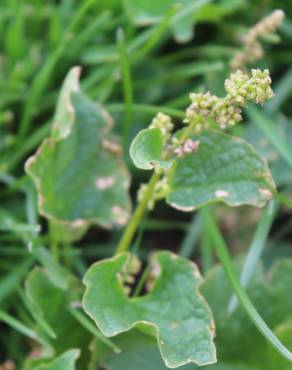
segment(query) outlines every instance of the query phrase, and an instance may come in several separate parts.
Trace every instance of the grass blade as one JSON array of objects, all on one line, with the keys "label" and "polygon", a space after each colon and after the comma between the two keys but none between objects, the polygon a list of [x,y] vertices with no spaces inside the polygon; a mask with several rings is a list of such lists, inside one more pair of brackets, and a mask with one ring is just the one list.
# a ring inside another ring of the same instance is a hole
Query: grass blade
[{"label": "grass blade", "polygon": [[150,35],[148,39],[145,43],[140,49],[134,56],[134,60],[141,60],[146,57],[155,46],[157,46],[163,35],[169,26],[172,19],[178,9],[178,7],[175,3],[169,10],[164,17],[159,23],[157,26],[153,28],[153,32]]},{"label": "grass blade", "polygon": [[0,287],[0,302],[4,300],[9,294],[13,292],[15,288],[19,285],[23,278],[27,273],[33,262],[33,258],[28,258],[23,261],[20,265],[15,267],[16,268],[4,277],[1,278]]},{"label": "grass blade", "polygon": [[27,310],[34,319],[38,324],[41,329],[50,337],[54,339],[58,338],[57,337],[54,331],[47,321],[44,319],[37,309],[33,305],[22,290],[20,289],[19,288],[18,293],[20,298]]},{"label": "grass blade", "polygon": [[277,84],[274,89],[274,95],[273,99],[266,103],[265,107],[265,111],[270,115],[272,115],[277,112],[283,103],[289,96],[292,92],[292,68],[290,68],[281,79]]},{"label": "grass blade", "polygon": [[292,167],[292,151],[286,141],[280,136],[276,126],[268,117],[255,107],[251,106],[247,111],[247,113],[250,119],[265,135],[274,146],[281,155],[286,162]]},{"label": "grass blade", "polygon": [[[184,112],[176,109],[164,107],[165,106],[157,106],[145,104],[134,104],[133,107],[133,111],[139,113],[143,113],[151,115],[154,115],[160,112],[179,118],[184,118],[185,114]],[[124,110],[124,105],[119,103],[112,103],[107,105],[107,109],[111,112],[113,113],[117,112],[120,112]]]},{"label": "grass blade", "polygon": [[53,72],[55,67],[66,49],[67,49],[68,38],[77,26],[90,7],[94,4],[94,0],[86,0],[80,7],[76,13],[73,19],[59,44],[51,55],[49,56],[44,65],[36,76],[32,83],[24,108],[19,128],[19,135],[22,139],[30,129],[31,120],[33,116],[35,107],[39,99],[41,98]]},{"label": "grass blade", "polygon": [[188,227],[188,229],[181,244],[180,250],[179,251],[179,255],[180,255],[185,258],[190,258],[195,248],[197,242],[201,233],[202,227],[203,225],[202,218],[199,214],[195,214],[192,219]]},{"label": "grass blade", "polygon": [[[275,200],[271,200],[267,207],[265,209],[256,229],[255,233],[248,252],[244,263],[240,278],[241,285],[246,288],[252,276],[267,240],[268,235],[278,208],[278,204]],[[228,309],[229,315],[236,309],[238,302],[236,296],[232,296]]]},{"label": "grass blade", "polygon": [[25,336],[35,340],[38,340],[36,333],[31,329],[2,310],[0,310],[0,320],[13,328]]},{"label": "grass blade", "polygon": [[74,318],[86,329],[94,336],[100,340],[109,347],[116,353],[120,353],[121,352],[120,348],[116,345],[109,339],[104,336],[95,326],[83,313],[83,312],[78,309],[74,308],[73,307],[70,311]]},{"label": "grass blade", "polygon": [[128,141],[131,122],[132,121],[133,105],[133,91],[131,74],[130,63],[127,51],[124,34],[123,30],[120,27],[117,32],[117,43],[120,59],[120,65],[123,84],[123,92],[124,98],[125,114],[122,131],[122,135],[124,146],[126,147]]},{"label": "grass blade", "polygon": [[236,275],[226,244],[211,214],[207,208],[203,208],[202,211],[206,225],[216,252],[226,274],[239,300],[247,314],[258,329],[262,334],[281,355],[291,362],[292,362],[292,353],[284,346],[267,325],[251,302],[247,294],[242,287],[239,280]]}]

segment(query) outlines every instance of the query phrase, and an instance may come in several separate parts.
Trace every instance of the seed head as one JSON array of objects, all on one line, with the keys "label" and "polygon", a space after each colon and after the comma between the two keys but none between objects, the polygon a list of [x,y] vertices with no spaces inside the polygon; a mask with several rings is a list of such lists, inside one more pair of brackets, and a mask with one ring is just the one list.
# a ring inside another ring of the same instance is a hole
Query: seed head
[{"label": "seed head", "polygon": [[269,36],[276,32],[276,31],[283,21],[285,14],[281,9],[276,10],[253,26],[249,31],[243,38],[243,49],[236,54],[230,62],[230,67],[234,70],[241,69],[245,67],[249,63],[253,63],[262,58],[264,54],[264,51],[259,41],[261,39],[268,39]]},{"label": "seed head", "polygon": [[273,97],[273,92],[270,86],[271,84],[271,80],[268,69],[262,71],[258,69],[251,69],[251,76],[248,75],[240,70],[236,71],[237,72],[231,74],[230,78],[225,81],[225,89],[227,92],[227,98],[232,98],[240,106],[245,106],[248,101],[252,101],[256,103],[263,104],[267,100]]},{"label": "seed head", "polygon": [[[251,75],[239,70],[230,75],[229,79],[226,79],[225,84],[226,96],[222,98],[212,95],[208,92],[204,94],[200,93],[190,95],[191,101],[191,105],[187,108],[184,122],[190,124],[196,122],[194,129],[195,133],[198,134],[209,125],[209,118],[217,123],[222,130],[233,126],[242,120],[242,108],[246,106],[250,100],[258,104],[262,104],[273,96],[273,92],[271,88],[271,78],[267,69],[263,71],[256,69],[251,69]],[[183,147],[177,147],[177,155],[184,155]]]}]

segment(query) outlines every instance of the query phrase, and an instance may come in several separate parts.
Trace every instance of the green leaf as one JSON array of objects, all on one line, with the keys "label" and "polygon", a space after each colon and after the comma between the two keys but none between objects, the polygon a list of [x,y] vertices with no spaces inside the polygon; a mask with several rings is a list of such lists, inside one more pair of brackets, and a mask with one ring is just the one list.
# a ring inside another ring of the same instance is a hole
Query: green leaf
[{"label": "green leaf", "polygon": [[73,67],[69,72],[64,81],[59,97],[56,108],[54,119],[54,123],[52,129],[52,136],[57,139],[61,139],[66,137],[69,134],[75,119],[75,114],[71,99],[72,99],[72,94],[79,92],[79,80],[81,71],[80,67]]},{"label": "green leaf", "polygon": [[194,19],[195,17],[196,22],[206,22],[210,23],[212,22],[216,23],[225,17],[237,11],[245,6],[244,0],[220,0],[215,3],[213,2],[205,6],[196,13]]},{"label": "green leaf", "polygon": [[207,366],[207,369],[214,370],[260,370],[260,369],[243,364],[233,363],[224,363],[220,362],[220,363],[210,366],[211,367]]},{"label": "green leaf", "polygon": [[[264,122],[265,127],[267,116],[261,114],[257,111],[253,111],[257,113],[253,118],[257,118],[257,125],[251,123],[247,128],[245,135],[246,140],[252,144],[261,156],[267,159],[274,179],[279,187],[292,181],[291,161],[292,155],[290,155],[287,149],[292,146],[292,131],[291,122],[284,117],[277,117],[276,122],[274,118],[272,124],[269,120],[269,125],[272,129],[273,143],[266,134],[263,138],[263,133],[259,125],[260,123]],[[281,148],[281,151],[278,149]]]},{"label": "green leaf", "polygon": [[208,203],[221,202],[225,203],[230,206],[238,206],[243,204],[257,206],[263,206],[272,196],[275,191],[275,186],[269,170],[266,163],[256,152],[251,145],[239,138],[230,136],[215,130],[208,130],[195,139],[200,141],[198,152],[192,154],[186,155],[181,159],[177,160],[175,169],[168,174],[169,191],[167,198],[167,202],[175,208],[186,211],[192,211]]},{"label": "green leaf", "polygon": [[21,284],[23,278],[24,278],[31,267],[33,263],[33,261],[31,258],[27,258],[20,263],[18,261],[18,263],[13,270],[2,277],[0,283],[0,301],[1,303],[5,301],[9,295],[13,293],[16,287]]},{"label": "green leaf", "polygon": [[193,36],[193,31],[194,19],[197,12],[212,1],[208,0],[198,0],[194,1],[190,0],[181,0],[178,2],[171,0],[152,1],[146,0],[125,0],[124,2],[126,10],[130,18],[135,25],[143,25],[159,23],[172,6],[177,4],[180,6],[178,12],[172,19],[171,26],[175,39],[180,42],[185,42],[190,41]]},{"label": "green leaf", "polygon": [[163,0],[158,2],[141,0],[126,0],[124,3],[131,19],[134,23],[138,25],[155,23],[161,20],[162,16],[166,13],[172,4],[172,0]]},{"label": "green leaf", "polygon": [[47,326],[55,333],[54,337],[49,337],[44,331],[41,325],[37,321],[35,328],[36,332],[41,334],[46,340],[56,355],[72,348],[82,348],[81,364],[88,354],[88,348],[91,336],[78,322],[70,313],[70,306],[76,302],[78,302],[79,288],[72,283],[64,290],[55,285],[53,281],[44,269],[35,267],[26,280],[25,287],[26,295],[36,316],[41,318],[43,323],[45,322]]},{"label": "green leaf", "polygon": [[159,166],[166,169],[171,167],[172,161],[168,160],[163,160],[162,158],[164,150],[164,142],[163,135],[160,129],[156,128],[146,129],[140,131],[135,138],[132,143],[130,149],[130,155],[136,167],[141,168],[139,169],[149,170]]},{"label": "green leaf", "polygon": [[71,349],[73,350],[69,350],[53,360],[49,362],[41,364],[34,368],[33,370],[76,370],[75,363],[78,358],[81,352],[77,349]]},{"label": "green leaf", "polygon": [[54,285],[63,290],[68,289],[72,279],[73,275],[65,268],[61,265],[53,258],[51,254],[44,246],[38,246],[33,249],[33,252],[37,259],[45,268],[46,272],[49,276]]},{"label": "green leaf", "polygon": [[[274,351],[273,351],[271,347],[267,348],[266,360],[267,358],[268,369],[272,370],[275,369],[288,370],[292,370],[292,364],[287,362],[287,360],[283,358],[280,354]],[[292,348],[292,320],[291,317],[288,321],[280,325],[275,328],[275,333],[280,340],[289,348]]]},{"label": "green leaf", "polygon": [[123,253],[112,258],[101,261],[93,265],[88,271],[84,280],[87,287],[83,300],[83,306],[85,310],[93,319],[105,336],[114,336],[120,333],[127,331],[136,326],[143,328],[151,328],[157,337],[158,345],[163,359],[168,367],[177,367],[191,362],[203,365],[216,362],[215,349],[213,342],[214,328],[210,310],[199,294],[198,289],[202,281],[196,265],[169,252],[165,251],[154,254],[153,265],[155,276],[159,275],[152,290],[146,296],[130,298],[125,294],[120,279],[121,273],[127,266],[131,257],[129,253]]},{"label": "green leaf", "polygon": [[[119,370],[123,369],[132,370],[166,370],[168,369],[162,359],[157,346],[155,339],[151,336],[136,330],[132,330],[129,332],[118,335],[114,342],[123,350],[120,354],[116,354],[110,353],[101,363],[102,366],[109,370]],[[192,370],[198,367],[190,364],[180,367],[184,370]]]},{"label": "green leaf", "polygon": [[[122,349],[121,353],[117,355],[112,353],[105,354],[104,348],[99,349],[101,350],[104,357],[100,362],[101,365],[108,370],[119,370],[123,369],[132,370],[166,370],[168,369],[162,359],[156,344],[154,338],[136,330],[132,330],[129,332],[118,335],[115,339],[115,343]],[[205,366],[204,369],[217,370],[258,370],[256,368],[239,364],[225,364],[220,362],[209,366]],[[192,364],[187,364],[179,368],[183,370],[192,370],[199,369],[199,366]]]},{"label": "green leaf", "polygon": [[[285,362],[287,367],[290,363],[278,353],[265,339],[258,331],[247,317],[241,306],[238,306],[232,314],[228,315],[228,304],[233,292],[222,267],[216,267],[207,274],[206,279],[201,289],[202,293],[211,307],[214,314],[216,325],[216,345],[218,354],[219,364],[223,362],[227,364],[244,364],[254,369],[262,369],[262,358],[266,359],[270,356],[278,359],[279,363],[274,362],[272,367],[269,366],[269,360],[265,362],[265,368],[270,370],[286,368],[281,365]],[[262,268],[258,267],[253,276],[247,289],[248,295],[263,318],[271,328],[275,328],[275,333],[284,344],[291,348],[290,342],[285,340],[285,336],[278,335],[284,324],[285,328],[291,318],[292,306],[292,297],[289,293],[291,287],[292,263],[291,259],[277,261],[268,272],[264,272]]]},{"label": "green leaf", "polygon": [[80,92],[78,79],[79,69],[75,67],[69,72],[62,89],[52,129],[52,135],[44,140],[36,154],[29,159],[26,164],[26,171],[33,179],[38,191],[38,202],[40,213],[63,228],[63,239],[66,239],[64,235],[64,228],[67,228],[67,237],[80,237],[80,230],[84,232],[91,223],[106,227],[122,225],[128,220],[130,209],[130,202],[128,194],[129,176],[121,157],[120,147],[115,143],[110,135],[112,120],[104,109],[87,98]]}]

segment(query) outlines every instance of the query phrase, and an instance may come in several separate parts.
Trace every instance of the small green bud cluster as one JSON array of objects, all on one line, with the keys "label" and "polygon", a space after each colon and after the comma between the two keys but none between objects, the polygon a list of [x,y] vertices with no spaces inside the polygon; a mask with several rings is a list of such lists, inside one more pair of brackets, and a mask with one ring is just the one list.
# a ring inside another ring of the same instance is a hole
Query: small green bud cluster
[{"label": "small green bud cluster", "polygon": [[[168,189],[168,184],[166,178],[167,177],[164,177],[156,183],[154,188],[152,197],[150,201],[147,206],[149,210],[153,210],[156,202],[164,198],[166,193]],[[141,184],[137,194],[137,199],[139,204],[144,197],[145,193],[147,190],[147,184]]]},{"label": "small green bud cluster", "polygon": [[226,98],[220,99],[219,100],[214,108],[214,114],[213,118],[214,120],[219,126],[223,130],[231,127],[242,120],[241,110],[237,103],[231,98],[227,97]]},{"label": "small green bud cluster", "polygon": [[257,69],[252,69],[250,75],[239,70],[231,74],[229,79],[226,79],[224,86],[227,94],[224,98],[220,98],[207,92],[207,93],[190,94],[191,104],[186,111],[186,117],[184,123],[193,124],[195,133],[199,134],[203,129],[208,127],[210,118],[218,124],[221,129],[225,129],[231,127],[242,120],[241,110],[245,107],[250,100],[258,104],[262,104],[267,100],[273,97],[273,92],[271,88],[271,80],[268,69],[263,71]]},{"label": "small green bud cluster", "polygon": [[117,275],[120,282],[123,287],[124,292],[128,295],[130,295],[131,291],[131,289],[130,285],[132,285],[135,281],[135,275],[137,275],[141,269],[141,263],[137,256],[133,255],[132,255],[125,265],[123,265],[122,269]]},{"label": "small green bud cluster", "polygon": [[273,12],[269,15],[253,26],[243,39],[243,50],[237,53],[231,61],[230,64],[231,69],[235,70],[244,68],[248,63],[253,63],[264,56],[264,51],[259,41],[257,41],[261,38],[267,39],[274,34],[283,21],[284,17],[284,12],[279,9]]},{"label": "small green bud cluster", "polygon": [[271,84],[271,80],[268,69],[262,71],[258,69],[252,69],[251,72],[251,78],[245,73],[240,70],[236,72],[231,74],[230,78],[225,81],[225,89],[228,94],[227,96],[233,99],[241,106],[245,106],[248,101],[253,101],[258,104],[263,104],[267,100],[273,97],[273,92],[270,86]]},{"label": "small green bud cluster", "polygon": [[210,92],[205,93],[191,93],[190,98],[192,102],[190,106],[186,109],[186,116],[183,122],[189,124],[193,123],[195,119],[195,130],[198,135],[201,131],[201,130],[208,127],[208,120],[212,113],[214,107],[220,99],[216,96],[210,94]]},{"label": "small green bud cluster", "polygon": [[171,132],[173,129],[174,125],[171,120],[171,119],[168,115],[162,114],[164,113],[159,112],[153,119],[149,127],[151,129],[155,128],[160,129],[162,133],[165,140],[166,141],[170,138]]}]

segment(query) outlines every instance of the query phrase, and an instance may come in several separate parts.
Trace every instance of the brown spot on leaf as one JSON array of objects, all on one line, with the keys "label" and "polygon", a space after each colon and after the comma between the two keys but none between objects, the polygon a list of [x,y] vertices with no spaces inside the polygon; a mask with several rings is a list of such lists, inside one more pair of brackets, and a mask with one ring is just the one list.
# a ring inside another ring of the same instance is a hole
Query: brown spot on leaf
[{"label": "brown spot on leaf", "polygon": [[72,222],[70,222],[69,227],[73,229],[79,228],[84,226],[86,223],[86,221],[84,220],[78,219],[80,220],[76,220]]},{"label": "brown spot on leaf", "polygon": [[272,197],[272,193],[269,189],[261,188],[260,190],[259,188],[259,192],[265,197],[268,198],[268,199]]},{"label": "brown spot on leaf", "polygon": [[97,189],[101,190],[105,190],[111,187],[115,184],[116,180],[113,176],[108,176],[110,177],[101,177],[96,179],[95,184]]},{"label": "brown spot on leaf", "polygon": [[102,142],[102,147],[106,150],[114,154],[120,154],[122,153],[122,149],[121,147],[118,143],[104,139]]},{"label": "brown spot on leaf", "polygon": [[120,207],[116,205],[112,207],[112,212],[115,217],[115,220],[118,225],[124,225],[128,220],[129,216],[128,212],[127,212]]},{"label": "brown spot on leaf", "polygon": [[224,190],[219,189],[215,191],[215,194],[216,198],[224,198],[228,197],[229,193],[228,192]]}]

